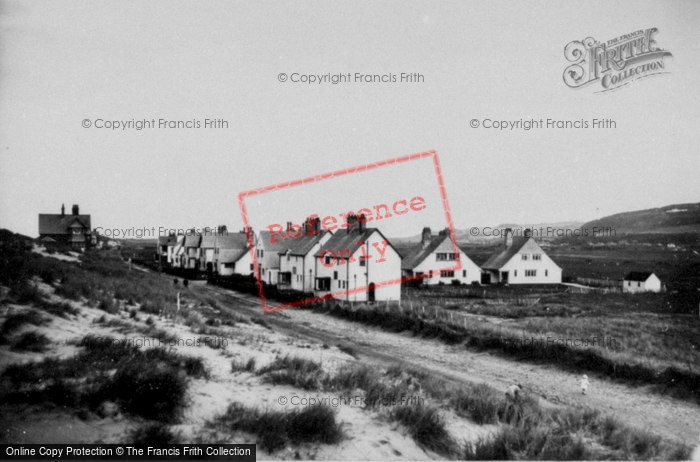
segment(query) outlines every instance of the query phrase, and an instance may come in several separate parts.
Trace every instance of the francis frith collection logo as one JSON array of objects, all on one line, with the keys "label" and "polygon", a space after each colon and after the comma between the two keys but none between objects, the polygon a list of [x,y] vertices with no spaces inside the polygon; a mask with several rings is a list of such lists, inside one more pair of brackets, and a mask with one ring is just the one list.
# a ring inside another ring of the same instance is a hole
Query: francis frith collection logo
[{"label": "francis frith collection logo", "polygon": [[601,43],[590,37],[582,41],[572,41],[564,48],[564,53],[567,60],[572,63],[565,70],[563,76],[564,82],[571,88],[581,88],[597,82],[602,88],[597,92],[602,92],[614,90],[621,88],[636,80],[652,76],[668,73],[666,66],[665,58],[672,58],[672,54],[668,51],[658,47],[654,37],[659,30],[653,27],[645,30],[639,30]]}]

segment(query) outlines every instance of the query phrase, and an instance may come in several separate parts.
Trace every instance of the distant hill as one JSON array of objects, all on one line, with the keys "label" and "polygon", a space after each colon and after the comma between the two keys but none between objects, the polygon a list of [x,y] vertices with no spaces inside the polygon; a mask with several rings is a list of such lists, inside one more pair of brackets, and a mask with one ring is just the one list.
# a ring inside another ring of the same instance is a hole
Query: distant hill
[{"label": "distant hill", "polygon": [[582,227],[592,232],[592,228],[613,228],[619,237],[622,234],[667,234],[690,233],[700,233],[700,203],[680,204],[645,210],[621,213],[605,217],[585,223]]}]

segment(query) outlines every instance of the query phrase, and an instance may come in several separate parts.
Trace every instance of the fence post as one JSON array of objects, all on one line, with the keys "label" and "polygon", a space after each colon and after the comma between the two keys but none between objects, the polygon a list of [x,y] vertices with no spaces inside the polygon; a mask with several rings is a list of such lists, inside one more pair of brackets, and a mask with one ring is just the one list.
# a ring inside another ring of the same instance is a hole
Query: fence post
[{"label": "fence post", "polygon": [[177,310],[179,313],[180,309],[180,292],[177,292]]}]

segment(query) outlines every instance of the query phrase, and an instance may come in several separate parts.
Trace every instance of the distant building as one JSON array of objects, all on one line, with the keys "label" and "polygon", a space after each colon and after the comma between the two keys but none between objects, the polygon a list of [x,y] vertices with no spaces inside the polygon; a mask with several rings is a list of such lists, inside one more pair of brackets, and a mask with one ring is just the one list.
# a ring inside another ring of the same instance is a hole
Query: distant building
[{"label": "distant building", "polygon": [[652,272],[630,272],[623,280],[623,293],[657,292],[657,293],[661,291],[661,280]]},{"label": "distant building", "polygon": [[169,262],[169,256],[170,250],[177,242],[177,236],[173,234],[174,235],[159,236],[157,244],[157,256],[158,260],[161,265]]},{"label": "distant building", "polygon": [[84,249],[92,246],[96,244],[96,236],[92,235],[91,226],[91,215],[79,214],[79,207],[77,204],[72,206],[72,212],[69,216],[65,214],[65,206],[61,205],[61,214],[39,214],[39,237],[42,242],[52,242],[51,239],[57,244],[67,245],[76,249]]},{"label": "distant building", "polygon": [[302,229],[303,235],[297,238],[288,238],[284,250],[278,253],[279,262],[278,288],[282,290],[292,290],[311,293],[314,289],[315,274],[315,253],[331,238],[332,233],[321,229],[321,220],[317,217],[313,218],[309,217],[304,223]]},{"label": "distant building", "polygon": [[250,253],[251,254],[246,232],[242,231],[237,233],[230,232],[222,236],[217,236],[214,252],[214,271],[220,276],[230,276],[235,274],[242,275],[252,275],[254,272],[254,267]]},{"label": "distant building", "polygon": [[321,297],[333,294],[336,298],[349,301],[399,301],[401,294],[401,256],[377,228],[365,228],[365,224],[355,216],[347,216],[348,227],[337,231],[314,255],[315,260],[314,265],[315,277],[314,296]]},{"label": "distant building", "polygon": [[[415,282],[430,285],[442,283],[448,284],[455,280],[467,285],[476,282],[481,282],[481,269],[452,241],[448,228],[442,231],[436,236],[431,234],[431,229],[427,227],[422,230],[422,240],[405,254],[402,260],[402,273],[403,277],[420,276],[424,278]],[[461,270],[448,269],[456,266],[459,261],[463,265]]]},{"label": "distant building", "polygon": [[484,282],[490,283],[525,284],[560,284],[562,277],[562,270],[543,250],[531,236],[530,230],[526,230],[524,237],[513,237],[509,227],[504,234],[503,247],[491,256],[482,268],[487,275]]}]

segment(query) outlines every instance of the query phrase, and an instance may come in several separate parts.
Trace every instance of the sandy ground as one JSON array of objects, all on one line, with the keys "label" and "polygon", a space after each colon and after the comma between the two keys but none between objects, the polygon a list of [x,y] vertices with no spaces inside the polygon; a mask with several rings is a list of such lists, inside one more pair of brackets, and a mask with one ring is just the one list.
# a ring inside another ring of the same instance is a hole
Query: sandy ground
[{"label": "sandy ground", "polygon": [[[700,406],[683,400],[678,400],[651,392],[648,387],[635,387],[614,382],[593,374],[588,374],[591,384],[587,395],[581,395],[578,385],[578,376],[558,369],[553,366],[514,361],[488,353],[479,353],[468,350],[463,346],[449,346],[436,340],[416,337],[409,333],[393,334],[360,323],[356,323],[309,311],[291,309],[280,312],[298,332],[318,338],[329,339],[334,338],[346,345],[351,345],[367,359],[383,363],[390,361],[400,361],[420,367],[457,381],[484,382],[498,389],[504,390],[513,383],[521,383],[527,390],[540,396],[542,401],[551,405],[588,406],[618,417],[630,425],[648,429],[669,439],[675,439],[694,445],[698,444],[700,432]],[[253,310],[260,306],[254,298],[241,294],[233,295],[248,301]],[[224,289],[205,287],[225,295]]]},{"label": "sandy ground", "polygon": [[[262,382],[261,378],[247,372],[231,373],[231,360],[244,362],[254,357],[258,368],[280,356],[289,355],[303,357],[321,362],[325,370],[331,373],[346,364],[358,361],[337,348],[295,333],[281,333],[253,324],[239,324],[227,331],[228,344],[224,348],[214,349],[204,345],[175,347],[179,353],[202,357],[213,375],[210,380],[193,380],[189,389],[191,402],[182,421],[172,428],[182,433],[184,442],[199,440],[210,441],[213,435],[204,425],[224,411],[229,404],[235,401],[272,410],[293,409],[293,402],[309,398],[332,399],[340,395],[323,392],[308,392],[287,386],[275,386]],[[287,448],[270,455],[258,450],[258,459],[391,460],[428,460],[442,458],[419,447],[403,428],[389,421],[386,416],[387,409],[365,410],[359,405],[340,405],[335,409],[347,437],[338,445],[307,445]],[[143,422],[122,415],[106,418],[91,415],[84,421],[71,412],[58,409],[49,410],[5,404],[0,414],[0,442],[13,443],[105,443],[128,442],[128,433]],[[70,302],[82,311],[79,315],[66,319],[44,314],[52,321],[44,326],[23,326],[19,333],[34,330],[44,333],[53,342],[46,353],[12,352],[7,344],[0,346],[0,369],[11,363],[39,360],[48,356],[68,357],[80,351],[73,343],[89,333],[120,338],[144,338],[139,332],[120,334],[93,322],[106,313],[77,302]],[[493,431],[494,426],[478,426],[445,410],[444,415],[449,429],[458,440],[474,440]],[[166,329],[181,339],[193,339],[197,337],[187,326],[159,317],[155,327]],[[255,442],[254,435],[216,433],[214,442]],[[0,319],[4,320],[8,315],[29,309],[29,307],[5,303],[0,306]],[[144,328],[146,316],[141,315],[139,321],[130,320],[125,311],[117,315],[105,315]],[[39,288],[55,301],[65,301],[54,295],[50,286],[39,282]],[[278,401],[282,395],[289,401],[283,406]]]}]

